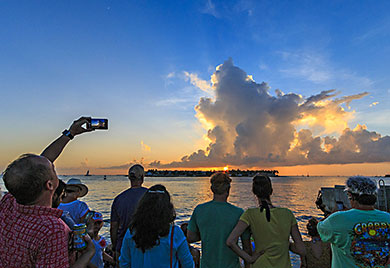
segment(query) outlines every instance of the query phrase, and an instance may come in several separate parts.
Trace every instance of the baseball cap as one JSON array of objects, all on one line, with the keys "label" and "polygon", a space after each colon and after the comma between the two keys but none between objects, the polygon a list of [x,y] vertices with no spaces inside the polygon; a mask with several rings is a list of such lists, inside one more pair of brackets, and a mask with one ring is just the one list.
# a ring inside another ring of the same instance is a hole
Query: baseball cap
[{"label": "baseball cap", "polygon": [[132,178],[139,179],[143,179],[145,175],[144,169],[142,165],[136,164],[137,165],[133,165],[129,170],[128,175],[130,179]]},{"label": "baseball cap", "polygon": [[347,191],[353,194],[364,195],[362,194],[369,195],[376,195],[378,190],[377,185],[373,180],[368,177],[358,176],[355,176],[351,177],[347,180],[346,185],[345,191]]}]

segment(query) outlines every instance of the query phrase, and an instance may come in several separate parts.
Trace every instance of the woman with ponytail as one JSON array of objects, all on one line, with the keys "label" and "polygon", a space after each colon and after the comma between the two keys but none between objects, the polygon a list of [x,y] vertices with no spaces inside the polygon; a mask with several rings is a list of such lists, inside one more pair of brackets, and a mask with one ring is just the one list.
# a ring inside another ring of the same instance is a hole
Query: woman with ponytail
[{"label": "woman with ponytail", "polygon": [[121,268],[128,268],[132,267],[141,268],[179,268],[179,262],[182,268],[193,268],[194,264],[192,256],[190,253],[186,238],[180,227],[174,225],[176,214],[168,192],[163,185],[154,185],[143,195],[138,204],[129,227],[124,237],[119,260],[119,264]]},{"label": "woman with ponytail", "polygon": [[[254,256],[260,256],[254,263],[252,267],[255,268],[265,267],[290,268],[291,264],[289,253],[289,240],[291,236],[295,243],[297,253],[304,257],[305,249],[297,224],[296,220],[292,212],[286,208],[275,207],[271,201],[271,196],[273,191],[271,181],[268,176],[258,174],[253,179],[252,190],[258,201],[259,207],[255,208],[250,208],[243,213],[239,221],[226,241],[227,245],[238,255],[245,260],[252,260]],[[255,243],[255,252],[250,256],[237,245],[238,238],[249,226]]]}]

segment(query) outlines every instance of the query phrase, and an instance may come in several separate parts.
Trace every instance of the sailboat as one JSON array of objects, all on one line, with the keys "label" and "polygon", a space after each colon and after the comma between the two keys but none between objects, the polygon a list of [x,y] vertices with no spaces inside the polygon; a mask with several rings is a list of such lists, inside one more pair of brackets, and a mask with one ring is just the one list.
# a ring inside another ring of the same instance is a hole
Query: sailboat
[{"label": "sailboat", "polygon": [[86,176],[91,176],[89,173],[91,172],[88,170],[87,171],[85,175]]}]

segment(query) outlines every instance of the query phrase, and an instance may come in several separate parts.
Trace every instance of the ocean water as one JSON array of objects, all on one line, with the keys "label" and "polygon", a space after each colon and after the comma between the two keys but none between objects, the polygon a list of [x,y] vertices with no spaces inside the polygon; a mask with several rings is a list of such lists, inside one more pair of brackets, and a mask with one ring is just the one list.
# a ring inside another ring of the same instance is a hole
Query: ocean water
[{"label": "ocean water", "polygon": [[[344,185],[347,177],[317,177],[314,176],[310,177],[271,177],[274,191],[272,197],[272,201],[275,206],[286,207],[292,211],[297,219],[298,225],[304,240],[309,240],[306,229],[307,220],[312,216],[320,218],[322,214],[320,210],[316,208],[315,203],[318,192],[321,187],[332,187],[335,185]],[[170,193],[177,213],[176,224],[180,224],[189,221],[190,217],[195,206],[211,199],[212,195],[210,188],[209,178],[203,177],[146,177],[144,187],[149,187],[155,184],[163,184]],[[114,198],[120,193],[129,187],[129,181],[127,177],[123,176],[107,176],[105,181],[102,176],[73,176],[79,178],[89,187],[89,194],[81,199],[89,205],[90,209],[98,211],[103,214],[105,222],[101,232],[102,235],[109,239],[109,221],[111,205]],[[228,201],[235,205],[244,209],[257,206],[257,201],[251,190],[252,178],[244,177],[233,177],[231,191]],[[299,267],[299,257],[292,253],[293,267]],[[58,176],[66,182],[71,176]],[[1,189],[5,190],[2,179],[0,185]],[[386,177],[386,184],[390,184],[390,182]]]}]

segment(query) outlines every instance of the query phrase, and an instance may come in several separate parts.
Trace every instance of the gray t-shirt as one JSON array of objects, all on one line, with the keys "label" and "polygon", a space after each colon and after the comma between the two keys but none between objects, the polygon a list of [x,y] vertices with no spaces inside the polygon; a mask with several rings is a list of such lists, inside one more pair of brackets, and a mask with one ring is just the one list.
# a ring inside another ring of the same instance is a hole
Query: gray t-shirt
[{"label": "gray t-shirt", "polygon": [[116,251],[120,252],[121,247],[123,239],[130,224],[132,216],[139,201],[144,194],[148,189],[144,187],[138,188],[131,188],[123,192],[116,197],[113,202],[111,209],[111,222],[118,222],[119,226],[117,236],[117,240]]}]

